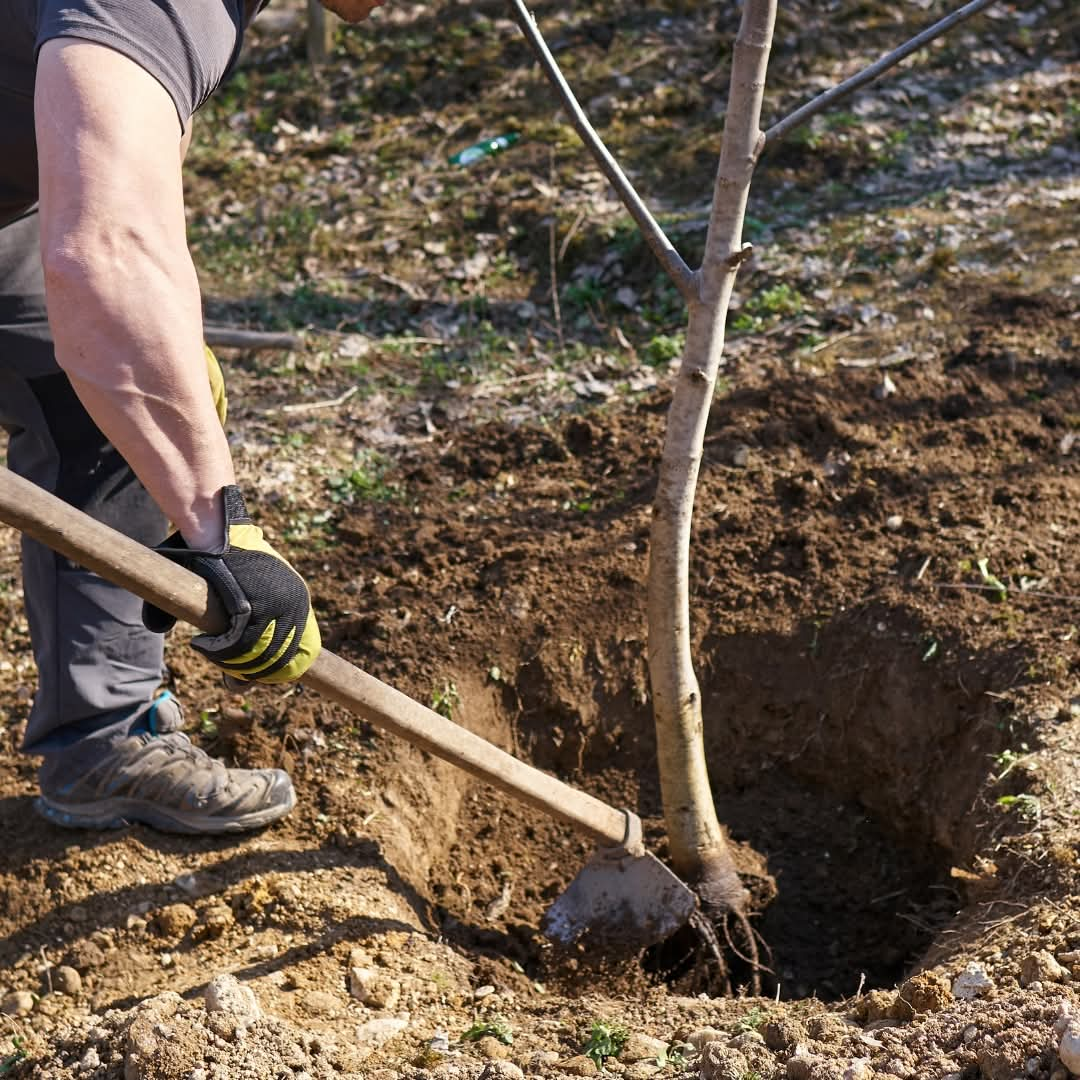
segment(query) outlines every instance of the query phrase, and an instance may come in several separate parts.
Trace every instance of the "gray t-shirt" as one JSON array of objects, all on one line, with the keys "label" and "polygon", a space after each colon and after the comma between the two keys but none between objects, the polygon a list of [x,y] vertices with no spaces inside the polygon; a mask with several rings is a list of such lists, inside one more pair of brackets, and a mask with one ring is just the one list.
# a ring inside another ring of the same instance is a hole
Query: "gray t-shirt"
[{"label": "gray t-shirt", "polygon": [[258,6],[258,0],[0,0],[0,105],[0,227],[12,221],[36,202],[38,189],[36,144],[33,117],[33,97],[37,51],[44,42],[57,37],[70,37],[106,45],[135,61],[162,84],[173,100],[182,126],[220,83],[239,53],[244,28]]}]

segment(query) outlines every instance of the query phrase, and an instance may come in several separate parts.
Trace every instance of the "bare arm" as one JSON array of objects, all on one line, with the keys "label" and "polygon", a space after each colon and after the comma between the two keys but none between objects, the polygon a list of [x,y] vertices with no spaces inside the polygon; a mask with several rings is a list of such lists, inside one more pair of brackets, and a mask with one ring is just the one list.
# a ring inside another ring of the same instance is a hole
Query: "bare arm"
[{"label": "bare arm", "polygon": [[218,491],[235,480],[230,452],[214,409],[203,358],[200,291],[186,242],[181,173],[181,132],[172,100],[158,82],[134,62],[104,46],[68,39],[47,41],[39,55],[35,100],[40,179],[42,250],[49,316],[58,358],[85,407],[192,547],[203,548],[220,543],[224,527]]}]

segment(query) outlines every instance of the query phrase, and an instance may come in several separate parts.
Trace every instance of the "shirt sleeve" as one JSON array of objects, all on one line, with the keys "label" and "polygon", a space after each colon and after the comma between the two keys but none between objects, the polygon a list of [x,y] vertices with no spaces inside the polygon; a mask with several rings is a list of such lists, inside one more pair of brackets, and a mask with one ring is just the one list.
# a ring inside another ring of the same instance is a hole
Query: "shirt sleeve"
[{"label": "shirt sleeve", "polygon": [[39,0],[36,48],[57,37],[68,37],[102,44],[128,57],[161,83],[175,104],[182,128],[219,84],[238,54],[243,32],[242,4],[237,0]]}]

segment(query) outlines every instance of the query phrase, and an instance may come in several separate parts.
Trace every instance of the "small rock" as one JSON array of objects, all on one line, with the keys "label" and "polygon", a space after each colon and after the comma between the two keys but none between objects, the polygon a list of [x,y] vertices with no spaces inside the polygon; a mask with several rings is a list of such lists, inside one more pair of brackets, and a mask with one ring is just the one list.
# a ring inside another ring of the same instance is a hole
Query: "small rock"
[{"label": "small rock", "polygon": [[233,975],[225,973],[215,976],[207,986],[204,995],[204,1004],[208,1013],[219,1012],[230,1014],[242,1023],[250,1023],[259,1018],[262,1012],[252,988],[239,982]]},{"label": "small rock", "polygon": [[226,931],[234,925],[235,918],[231,908],[223,904],[215,904],[205,909],[196,925],[191,929],[191,936],[193,941],[215,940],[223,936]]},{"label": "small rock", "polygon": [[173,884],[183,892],[190,896],[196,896],[200,890],[200,884],[194,873],[187,872],[179,875],[174,879]]},{"label": "small rock", "polygon": [[536,1051],[528,1058],[528,1067],[531,1072],[548,1071],[558,1063],[560,1059],[560,1055],[554,1051]]},{"label": "small rock", "polygon": [[873,389],[872,394],[875,399],[880,401],[884,400],[893,395],[897,392],[897,386],[890,376],[886,373]]},{"label": "small rock", "polygon": [[747,1058],[738,1050],[716,1042],[707,1044],[701,1054],[700,1073],[702,1080],[742,1080],[749,1069]]},{"label": "small rock", "polygon": [[368,1007],[374,1009],[391,1011],[395,1009],[401,997],[401,983],[374,969],[354,967],[350,969],[350,994]]},{"label": "small rock", "polygon": [[904,522],[902,515],[898,514],[888,516],[885,522],[885,528],[890,531],[895,532],[899,531],[902,527]]},{"label": "small rock", "polygon": [[712,1042],[723,1042],[727,1037],[725,1033],[713,1027],[703,1027],[695,1030],[688,1035],[685,1041],[689,1044],[700,1054],[706,1044]]},{"label": "small rock", "polygon": [[584,1055],[579,1055],[560,1061],[556,1067],[561,1072],[574,1076],[591,1077],[599,1074],[599,1068],[592,1058]]},{"label": "small rock", "polygon": [[[624,1080],[648,1080],[661,1072],[660,1066],[654,1062],[639,1061],[625,1067]],[[613,1060],[605,1063],[605,1071],[609,1071],[611,1064],[619,1064]]]},{"label": "small rock", "polygon": [[946,976],[933,972],[923,972],[905,981],[899,989],[897,1011],[893,1014],[899,1019],[907,1019],[913,1014],[931,1012],[938,1012],[946,1008],[953,1000],[952,989]]},{"label": "small rock", "polygon": [[33,1011],[35,1004],[35,996],[27,991],[15,991],[7,994],[0,1004],[0,1013],[9,1016],[27,1016]]},{"label": "small rock", "polygon": [[91,1072],[97,1069],[101,1063],[97,1047],[89,1046],[80,1060],[78,1067],[81,1072]]},{"label": "small rock", "polygon": [[191,906],[185,903],[177,903],[161,909],[150,919],[150,926],[160,936],[176,940],[181,938],[194,926],[198,919],[197,914]]},{"label": "small rock", "polygon": [[474,999],[481,1000],[495,993],[497,989],[492,985],[484,985],[476,989],[473,994]]},{"label": "small rock", "polygon": [[852,1060],[843,1073],[843,1080],[872,1080],[873,1076],[873,1071],[870,1066],[868,1058],[858,1058]]},{"label": "small rock", "polygon": [[655,1063],[666,1055],[668,1045],[663,1041],[641,1033],[633,1032],[628,1038],[623,1048],[619,1054],[619,1060],[628,1065],[643,1061]]},{"label": "small rock", "polygon": [[438,1029],[430,1040],[428,1045],[429,1049],[438,1053],[448,1053],[450,1049],[450,1043],[449,1032],[444,1029]]},{"label": "small rock", "polygon": [[70,996],[78,995],[82,988],[82,979],[77,970],[71,966],[64,965],[51,969],[49,977],[53,991]]},{"label": "small rock", "polygon": [[475,1046],[481,1057],[490,1060],[505,1060],[510,1056],[511,1048],[495,1037],[488,1035],[477,1040]]},{"label": "small rock", "polygon": [[987,996],[994,991],[996,985],[982,966],[976,962],[971,962],[953,981],[952,991],[955,998],[962,1000],[971,1000]]},{"label": "small rock", "polygon": [[67,959],[70,965],[81,972],[98,968],[105,960],[105,954],[99,946],[90,940],[84,940],[76,943],[69,952]]},{"label": "small rock", "polygon": [[355,1034],[358,1042],[373,1049],[383,1045],[399,1035],[409,1027],[409,1020],[396,1017],[387,1017],[369,1020],[357,1026]]},{"label": "small rock", "polygon": [[524,1080],[524,1074],[521,1068],[509,1061],[503,1060],[490,1060],[485,1065],[478,1080]]},{"label": "small rock", "polygon": [[896,992],[880,989],[869,991],[856,1004],[856,1015],[863,1023],[870,1024],[893,1018],[897,997]]},{"label": "small rock", "polygon": [[787,1080],[811,1080],[813,1070],[814,1058],[809,1053],[795,1053],[788,1061],[786,1072]]},{"label": "small rock", "polygon": [[1066,1028],[1061,1037],[1058,1049],[1058,1054],[1062,1064],[1073,1074],[1080,1074],[1080,1025],[1075,1021],[1071,1021]]},{"label": "small rock", "polygon": [[746,468],[749,464],[751,451],[749,446],[745,445],[740,445],[734,449],[731,459],[733,466],[739,468]]},{"label": "small rock", "polygon": [[1029,987],[1036,982],[1045,984],[1064,981],[1066,977],[1066,970],[1051,953],[1045,950],[1038,950],[1025,957],[1021,964],[1020,973],[1021,986]]},{"label": "small rock", "polygon": [[805,1041],[807,1037],[805,1026],[797,1019],[785,1016],[780,1016],[768,1020],[763,1028],[763,1034],[767,1048],[776,1051],[788,1051],[800,1042]]},{"label": "small rock", "polygon": [[305,1010],[312,1016],[336,1017],[342,1011],[342,1007],[336,995],[327,991],[317,990],[308,990],[303,994],[302,1003]]}]

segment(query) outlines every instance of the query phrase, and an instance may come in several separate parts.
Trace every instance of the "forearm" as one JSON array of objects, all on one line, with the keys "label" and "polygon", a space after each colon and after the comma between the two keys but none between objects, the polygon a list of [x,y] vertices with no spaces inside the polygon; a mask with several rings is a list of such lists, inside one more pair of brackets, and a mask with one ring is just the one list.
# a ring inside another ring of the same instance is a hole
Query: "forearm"
[{"label": "forearm", "polygon": [[224,521],[217,494],[234,480],[229,448],[216,415],[206,373],[198,283],[187,247],[181,176],[181,135],[174,106],[159,84],[132,62],[104,47],[60,39],[47,42],[40,52],[35,100],[40,174],[41,241],[48,310],[58,359],[91,416],[132,467],[155,500],[192,546],[208,547],[221,542]]},{"label": "forearm", "polygon": [[139,477],[159,506],[192,546],[206,548],[221,541],[223,525],[218,492],[235,481],[229,448],[209,394],[201,331],[201,314],[197,281],[186,250],[163,250],[163,239],[118,233],[103,223],[83,232],[69,232],[46,253],[46,284],[50,318],[58,359],[88,412]]}]

